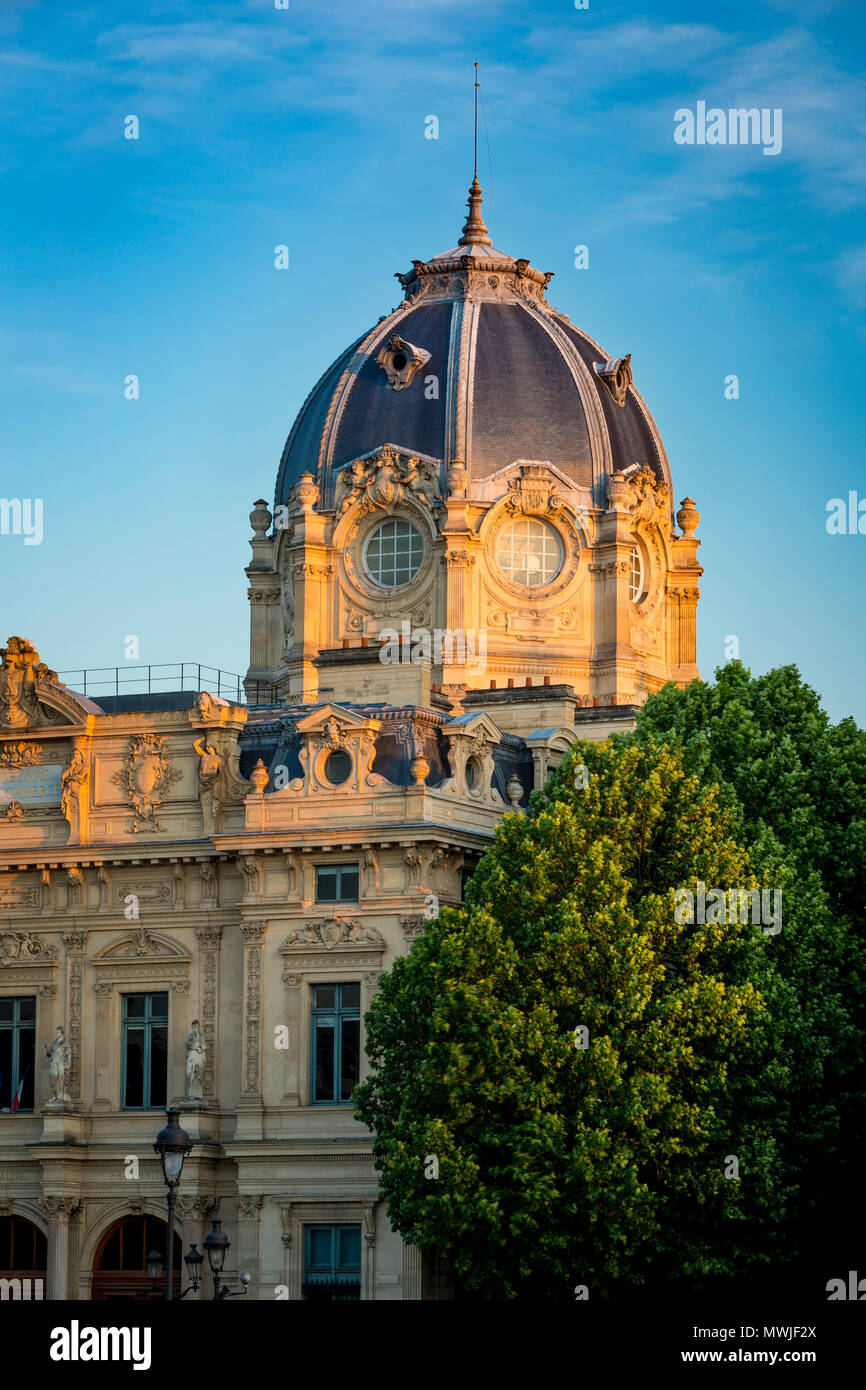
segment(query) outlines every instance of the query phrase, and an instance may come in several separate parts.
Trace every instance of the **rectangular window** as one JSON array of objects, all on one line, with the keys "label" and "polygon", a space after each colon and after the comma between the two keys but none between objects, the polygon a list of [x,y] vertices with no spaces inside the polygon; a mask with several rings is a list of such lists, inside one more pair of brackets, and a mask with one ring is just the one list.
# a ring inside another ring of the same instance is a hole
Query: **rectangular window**
[{"label": "rectangular window", "polygon": [[123,995],[123,1107],[127,1109],[143,1109],[162,1108],[166,1105],[167,1079],[168,992]]},{"label": "rectangular window", "polygon": [[360,1053],[360,983],[311,986],[311,1103],[316,1104],[348,1104],[359,1079]]},{"label": "rectangular window", "polygon": [[461,901],[465,902],[466,890],[471,880],[476,868],[463,867],[460,871],[460,885]]},{"label": "rectangular window", "polygon": [[11,1109],[32,1112],[34,1108],[34,1069],[36,997],[0,998],[0,1110],[8,1113]]},{"label": "rectangular window", "polygon": [[320,865],[316,866],[316,901],[322,903],[355,902],[359,901],[359,865],[355,864]]},{"label": "rectangular window", "polygon": [[303,1298],[308,1301],[356,1301],[360,1299],[361,1250],[361,1224],[346,1225],[308,1225],[304,1227],[304,1269]]}]

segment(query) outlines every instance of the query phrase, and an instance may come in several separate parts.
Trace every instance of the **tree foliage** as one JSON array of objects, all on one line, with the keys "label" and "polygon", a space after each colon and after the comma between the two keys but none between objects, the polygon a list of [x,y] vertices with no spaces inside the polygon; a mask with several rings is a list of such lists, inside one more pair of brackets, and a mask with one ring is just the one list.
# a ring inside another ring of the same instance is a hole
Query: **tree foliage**
[{"label": "tree foliage", "polygon": [[[859,1045],[846,997],[846,971],[852,967],[849,926],[838,905],[854,888],[835,862],[833,845],[860,843],[837,806],[815,829],[808,778],[792,767],[791,747],[812,750],[827,785],[846,786],[845,757],[858,731],[833,734],[793,676],[773,672],[764,696],[744,672],[731,673],[743,698],[711,699],[705,686],[666,690],[649,702],[635,734],[575,748],[523,815],[506,814],[469,887],[464,909],[445,909],[385,976],[366,1020],[371,1075],[356,1091],[356,1113],[374,1132],[374,1152],[391,1222],[409,1243],[446,1252],[464,1288],[504,1296],[569,1297],[578,1283],[598,1292],[667,1278],[698,1283],[795,1256],[804,1185],[839,1146],[840,1055],[853,1062]],[[763,887],[783,892],[783,930],[773,937],[751,922],[677,923],[674,892],[701,882],[721,889]],[[810,849],[786,829],[785,795]],[[770,788],[776,773],[791,780],[779,797]],[[580,1027],[588,1029],[588,1047],[576,1046]],[[574,779],[580,762],[590,777]]]}]

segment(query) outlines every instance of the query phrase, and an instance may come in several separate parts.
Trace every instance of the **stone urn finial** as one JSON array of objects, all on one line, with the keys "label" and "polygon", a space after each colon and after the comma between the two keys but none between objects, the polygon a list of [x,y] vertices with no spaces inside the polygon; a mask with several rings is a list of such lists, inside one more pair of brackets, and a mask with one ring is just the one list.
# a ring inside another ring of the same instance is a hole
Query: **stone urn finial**
[{"label": "stone urn finial", "polygon": [[607,495],[608,507],[613,510],[624,509],[631,492],[629,481],[619,473],[614,473],[607,480]]},{"label": "stone urn finial", "polygon": [[512,773],[506,784],[505,790],[510,804],[513,809],[517,809],[524,792],[523,786],[516,773]]},{"label": "stone urn finial", "polygon": [[427,759],[421,754],[417,754],[412,759],[409,765],[409,773],[415,786],[423,786],[430,771],[430,765]]},{"label": "stone urn finial", "polygon": [[256,539],[264,539],[272,523],[272,515],[264,499],[259,499],[255,502],[249,518]]},{"label": "stone urn finial", "polygon": [[675,517],[685,539],[691,539],[700,521],[700,514],[696,507],[693,499],[687,497],[681,501],[680,508]]},{"label": "stone urn finial", "polygon": [[458,498],[462,498],[466,496],[468,481],[468,471],[464,463],[459,460],[453,460],[448,471],[448,495]]},{"label": "stone urn finial", "polygon": [[262,759],[260,757],[250,776],[250,780],[257,794],[263,794],[269,780],[269,773]]},{"label": "stone urn finial", "polygon": [[312,510],[319,498],[319,490],[312,473],[305,471],[301,475],[299,480],[294,490],[294,494],[302,510],[307,511]]}]

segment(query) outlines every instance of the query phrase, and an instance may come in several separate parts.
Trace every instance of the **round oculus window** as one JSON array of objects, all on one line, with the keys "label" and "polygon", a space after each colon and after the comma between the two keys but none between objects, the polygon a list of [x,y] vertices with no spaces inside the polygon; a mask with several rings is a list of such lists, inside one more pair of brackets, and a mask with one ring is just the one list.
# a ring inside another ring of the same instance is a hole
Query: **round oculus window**
[{"label": "round oculus window", "polygon": [[496,550],[498,564],[510,580],[525,586],[541,586],[550,582],[560,571],[563,561],[563,545],[558,533],[546,523],[533,518],[520,518],[509,523],[499,534]]},{"label": "round oculus window", "polygon": [[423,540],[417,529],[408,522],[398,519],[389,519],[376,526],[368,538],[364,550],[364,566],[370,578],[383,587],[394,588],[408,583],[418,571],[423,555]]},{"label": "round oculus window", "polygon": [[339,786],[349,778],[352,770],[352,759],[344,750],[337,750],[330,753],[325,762],[324,769],[324,775],[332,785]]}]

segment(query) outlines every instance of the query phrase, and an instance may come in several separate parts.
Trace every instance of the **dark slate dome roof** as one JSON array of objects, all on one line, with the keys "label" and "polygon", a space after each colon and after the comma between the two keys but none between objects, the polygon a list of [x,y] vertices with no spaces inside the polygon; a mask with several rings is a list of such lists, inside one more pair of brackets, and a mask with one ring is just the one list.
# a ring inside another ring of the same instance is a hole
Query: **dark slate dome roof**
[{"label": "dark slate dome roof", "polygon": [[[603,349],[547,302],[545,291],[551,276],[494,249],[481,215],[481,192],[476,179],[470,190],[470,212],[458,246],[398,276],[405,292],[404,302],[343,352],[321,377],[302,407],[285,446],[277,480],[275,504],[284,503],[303,472],[311,472],[319,485],[321,506],[332,503],[335,476],[342,466],[386,443],[440,462],[445,467],[457,459],[469,469],[469,490],[520,460],[548,461],[577,486],[588,487],[631,465],[649,463],[662,481],[671,485],[667,459],[652,417],[632,382],[629,357],[611,361]],[[395,334],[421,361],[409,379],[397,385],[380,359],[392,351]]]}]

